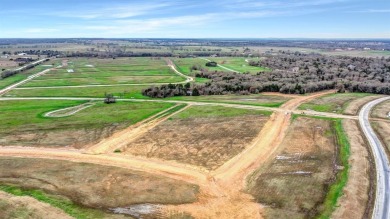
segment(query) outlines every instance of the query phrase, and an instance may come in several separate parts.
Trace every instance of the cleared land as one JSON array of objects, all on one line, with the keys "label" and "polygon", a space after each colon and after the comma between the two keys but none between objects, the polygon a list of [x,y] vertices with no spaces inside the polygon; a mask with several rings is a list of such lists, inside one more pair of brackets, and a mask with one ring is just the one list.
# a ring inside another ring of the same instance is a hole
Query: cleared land
[{"label": "cleared land", "polygon": [[60,218],[67,219],[71,219],[71,217],[62,211],[49,205],[49,204],[39,202],[33,198],[29,197],[20,197],[16,196],[0,191],[0,218],[20,218],[39,219],[43,218],[52,219],[56,219]]},{"label": "cleared land", "polygon": [[[312,110],[320,112],[328,112],[342,114],[352,114],[356,115],[359,109],[364,103],[369,102],[371,98],[380,97],[379,95],[376,95],[364,93],[336,93],[334,94],[330,94],[313,100],[307,103],[302,104],[298,109],[305,110]],[[354,104],[349,108],[348,108],[350,104]],[[363,97],[365,99],[362,101]]]},{"label": "cleared land", "polygon": [[67,66],[57,70],[49,72],[48,74],[33,80],[29,83],[22,86],[25,87],[35,87],[68,86],[91,85],[132,84],[155,83],[170,83],[181,82],[186,80],[175,74],[163,59],[155,58],[132,58],[110,59],[89,59],[81,58],[79,59],[70,59]]},{"label": "cleared land", "polygon": [[265,112],[240,109],[210,106],[194,106],[176,115],[149,131],[144,135],[131,142],[123,149],[125,154],[170,160],[202,167],[210,170],[215,169],[231,158],[239,153],[256,137],[267,120],[269,113]]},{"label": "cleared land", "polygon": [[230,103],[235,104],[250,105],[270,107],[280,107],[282,104],[291,99],[291,97],[274,94],[266,95],[261,94],[257,95],[225,95],[203,96],[183,96],[167,98],[165,99],[170,100],[179,100],[186,101],[207,102]]},{"label": "cleared land", "polygon": [[0,125],[0,145],[11,146],[9,145],[32,146],[38,147],[41,146],[51,147],[68,146],[79,148],[85,147],[113,134],[114,132],[118,131],[149,117],[174,105],[167,103],[142,103],[124,102],[108,105],[101,102],[96,104],[73,115],[61,118],[50,118],[44,117],[45,113],[55,110],[79,105],[84,102],[78,101],[54,101],[50,100],[40,101],[0,101],[0,118],[2,122]]},{"label": "cleared land", "polygon": [[289,128],[287,133],[280,147],[280,151],[273,161],[267,165],[261,167],[254,175],[249,178],[248,185],[248,192],[253,195],[256,201],[264,205],[269,206],[265,210],[264,218],[311,218],[318,214],[322,209],[322,204],[327,194],[327,189],[334,179],[335,175],[334,164],[336,159],[335,148],[335,133],[334,135],[331,121],[302,117],[297,117]]},{"label": "cleared land", "polygon": [[171,179],[142,172],[128,170],[119,168],[102,166],[98,165],[41,159],[0,158],[0,182],[3,184],[10,184],[19,186],[28,189],[39,189],[45,191],[50,194],[70,199],[72,202],[78,205],[100,210],[90,212],[94,217],[86,217],[89,218],[106,218],[104,212],[110,208],[125,207],[140,203],[173,204],[188,203],[196,201],[196,196],[198,192],[198,186]]}]

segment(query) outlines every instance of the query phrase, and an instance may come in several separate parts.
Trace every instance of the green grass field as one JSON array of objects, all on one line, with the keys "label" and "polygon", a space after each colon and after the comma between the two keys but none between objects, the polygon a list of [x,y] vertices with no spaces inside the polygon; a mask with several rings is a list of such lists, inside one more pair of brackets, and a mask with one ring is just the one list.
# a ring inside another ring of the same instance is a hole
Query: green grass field
[{"label": "green grass field", "polygon": [[201,96],[180,96],[168,98],[166,99],[169,100],[192,101],[199,102],[216,102],[221,103],[238,104],[258,106],[271,107],[280,107],[284,103],[290,99],[288,98],[277,96],[257,94],[252,95],[223,95]]},{"label": "green grass field", "polygon": [[[92,85],[126,84],[164,83],[175,83],[184,81],[185,79],[174,73],[167,65],[163,59],[147,58],[132,58],[110,59],[96,59],[77,58],[68,60],[68,65],[60,69],[54,70],[24,85],[24,87],[34,87],[57,86]],[[74,72],[68,72],[71,68]]]},{"label": "green grass field", "polygon": [[207,58],[218,63],[219,64],[236,71],[243,73],[248,72],[254,74],[264,71],[269,71],[269,69],[264,67],[262,67],[250,66],[248,62],[245,61],[248,60],[256,60],[252,58],[234,57],[215,57],[211,58]]},{"label": "green grass field", "polygon": [[231,117],[249,115],[264,115],[268,116],[272,114],[272,112],[268,111],[251,110],[247,109],[242,109],[234,108],[219,106],[194,106],[172,117],[174,119],[178,119],[199,118],[206,118],[227,117]]},{"label": "green grass field", "polygon": [[0,118],[1,122],[0,127],[1,132],[6,133],[25,130],[38,130],[65,129],[69,128],[73,129],[82,128],[98,128],[109,124],[120,123],[128,125],[138,122],[174,105],[170,103],[165,103],[143,102],[138,103],[130,102],[120,102],[113,104],[105,104],[100,102],[93,106],[79,112],[71,116],[60,118],[47,118],[43,116],[44,113],[59,109],[78,105],[86,101],[69,101],[47,100],[22,100],[20,101],[0,101]]},{"label": "green grass field", "polygon": [[175,64],[178,70],[184,74],[193,76],[200,71],[193,70],[192,72],[191,67],[194,66],[198,66],[209,71],[226,71],[225,69],[218,67],[208,67],[204,65],[208,62],[207,61],[202,59],[196,58],[174,58],[176,59],[172,59],[172,60]]},{"label": "green grass field", "polygon": [[109,87],[93,87],[71,88],[62,88],[50,89],[46,88],[26,89],[28,90],[22,89],[15,89],[4,96],[9,97],[68,97],[92,97],[103,98],[105,95],[105,93],[109,93],[113,94],[118,97],[125,98],[150,99],[149,97],[143,96],[141,92],[143,88],[144,89],[150,86],[136,86],[120,85]]}]

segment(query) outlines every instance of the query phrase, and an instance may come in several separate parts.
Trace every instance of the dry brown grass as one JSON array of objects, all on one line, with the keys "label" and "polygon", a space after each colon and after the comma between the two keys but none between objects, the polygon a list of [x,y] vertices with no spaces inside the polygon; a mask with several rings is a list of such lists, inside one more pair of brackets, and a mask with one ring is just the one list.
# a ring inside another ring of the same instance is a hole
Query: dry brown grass
[{"label": "dry brown grass", "polygon": [[298,117],[289,128],[286,136],[280,146],[281,150],[274,160],[268,165],[263,166],[252,176],[248,178],[248,192],[254,196],[256,201],[266,206],[264,216],[266,218],[299,218],[312,217],[318,213],[325,195],[325,189],[331,182],[334,176],[335,148],[335,143],[330,121],[302,117]]},{"label": "dry brown grass", "polygon": [[352,100],[345,109],[344,112],[344,114],[351,115],[358,115],[359,111],[363,105],[364,105],[369,102],[373,100],[381,97],[380,95],[377,95],[373,96],[368,96],[357,99]]},{"label": "dry brown grass", "polygon": [[9,218],[28,219],[59,219],[57,218],[66,219],[70,219],[72,218],[59,209],[52,207],[48,204],[40,202],[30,197],[22,197],[14,196],[4,192],[0,192],[0,217],[5,219]]},{"label": "dry brown grass", "polygon": [[43,130],[16,132],[12,133],[12,135],[2,135],[0,139],[0,145],[4,145],[5,143],[8,145],[27,146],[36,147],[72,147],[80,149],[94,144],[98,142],[102,139],[107,138],[111,136],[116,132],[124,128],[123,125],[114,124],[112,125],[108,125],[105,127],[98,128],[72,129],[61,129]]},{"label": "dry brown grass", "polygon": [[76,203],[89,207],[96,208],[100,208],[125,207],[133,204],[144,203],[175,204],[195,202],[197,198],[198,187],[187,183],[163,177],[135,171],[112,167],[81,163],[41,159],[0,158],[0,182],[15,184],[22,187],[42,189],[50,193],[61,195],[69,198]]},{"label": "dry brown grass", "polygon": [[0,68],[7,68],[5,69],[18,66],[18,63],[17,63],[13,61],[5,60],[0,60]]},{"label": "dry brown grass", "polygon": [[385,101],[381,103],[374,107],[372,111],[371,116],[375,118],[388,119],[390,122],[390,117],[389,119],[388,114],[390,113],[390,101]]},{"label": "dry brown grass", "polygon": [[228,118],[199,118],[175,119],[166,121],[154,128],[144,135],[129,144],[125,149],[125,153],[139,156],[151,157],[180,162],[203,167],[209,169],[215,169],[242,151],[258,134],[268,118],[269,117],[261,116],[249,115],[251,116],[239,116]]},{"label": "dry brown grass", "polygon": [[387,150],[388,155],[390,155],[390,122],[380,121],[375,121],[371,123],[373,128],[378,135],[378,136],[382,141]]},{"label": "dry brown grass", "polygon": [[364,139],[356,121],[350,120],[343,120],[343,127],[349,139],[351,147],[350,149],[351,153],[349,161],[350,164],[348,181],[343,191],[343,195],[338,202],[338,207],[333,214],[332,218],[336,219],[351,218],[368,218],[366,207],[367,208],[370,190],[370,171],[372,168],[369,159],[369,153]]}]

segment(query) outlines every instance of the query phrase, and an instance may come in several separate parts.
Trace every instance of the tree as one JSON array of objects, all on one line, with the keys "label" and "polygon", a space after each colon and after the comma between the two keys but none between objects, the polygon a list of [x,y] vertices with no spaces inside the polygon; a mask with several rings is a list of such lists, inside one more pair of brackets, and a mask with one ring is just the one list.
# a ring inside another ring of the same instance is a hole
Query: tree
[{"label": "tree", "polygon": [[199,90],[196,88],[195,87],[192,91],[192,96],[200,96]]},{"label": "tree", "polygon": [[107,104],[116,103],[116,99],[113,94],[105,94],[104,104],[105,103]]}]

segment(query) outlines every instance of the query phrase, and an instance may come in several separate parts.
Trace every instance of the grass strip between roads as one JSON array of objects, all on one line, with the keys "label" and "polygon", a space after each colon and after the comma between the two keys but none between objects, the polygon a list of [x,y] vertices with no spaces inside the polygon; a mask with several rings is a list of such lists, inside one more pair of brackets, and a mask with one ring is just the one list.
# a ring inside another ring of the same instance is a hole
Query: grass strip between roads
[{"label": "grass strip between roads", "polygon": [[338,146],[337,159],[337,165],[344,167],[337,172],[334,182],[326,188],[327,192],[324,200],[322,209],[316,218],[319,219],[326,219],[330,218],[333,212],[337,206],[338,199],[343,195],[343,190],[346,185],[348,180],[349,166],[348,160],[350,156],[350,144],[348,138],[345,133],[344,129],[342,125],[342,119],[328,118],[327,117],[313,116],[294,114],[291,119],[294,120],[300,116],[314,118],[318,119],[331,120],[336,138],[336,142]]},{"label": "grass strip between roads", "polygon": [[47,194],[41,190],[31,189],[24,189],[16,186],[10,185],[0,185],[0,190],[16,196],[29,196],[41,202],[43,202],[62,210],[67,214],[75,218],[81,219],[104,218],[104,212],[98,210],[86,208],[80,206],[67,199],[57,196]]},{"label": "grass strip between roads", "polygon": [[343,128],[341,119],[334,119],[333,126],[334,124],[334,130],[337,138],[336,141],[339,146],[338,161],[339,165],[343,166],[343,169],[338,172],[336,176],[335,182],[331,185],[326,196],[324,203],[324,207],[322,213],[317,218],[322,219],[330,218],[332,213],[336,207],[338,199],[343,195],[343,189],[347,183],[348,179],[349,165],[348,161],[350,154],[350,144]]}]

